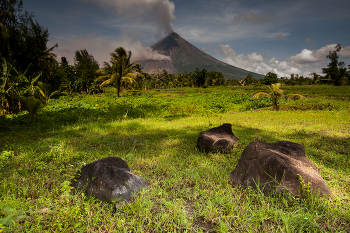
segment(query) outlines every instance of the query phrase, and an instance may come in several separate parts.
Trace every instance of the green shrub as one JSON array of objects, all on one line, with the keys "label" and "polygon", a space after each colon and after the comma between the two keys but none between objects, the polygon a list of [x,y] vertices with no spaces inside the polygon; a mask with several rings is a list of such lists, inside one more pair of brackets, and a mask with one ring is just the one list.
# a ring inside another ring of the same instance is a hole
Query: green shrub
[{"label": "green shrub", "polygon": [[0,155],[0,167],[4,167],[11,158],[13,157],[14,153],[13,151],[8,151],[7,150],[3,151]]}]

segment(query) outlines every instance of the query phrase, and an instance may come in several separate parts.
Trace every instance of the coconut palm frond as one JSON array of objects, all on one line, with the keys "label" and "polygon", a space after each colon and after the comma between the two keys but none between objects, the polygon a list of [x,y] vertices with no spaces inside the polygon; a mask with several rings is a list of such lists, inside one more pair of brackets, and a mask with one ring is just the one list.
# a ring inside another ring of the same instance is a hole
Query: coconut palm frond
[{"label": "coconut palm frond", "polygon": [[122,76],[122,81],[126,83],[132,83],[136,80],[135,79],[129,76],[124,76],[123,78]]},{"label": "coconut palm frond", "polygon": [[270,97],[270,94],[266,92],[259,91],[254,93],[253,93],[252,97],[255,98],[259,98],[260,96],[269,97]]},{"label": "coconut palm frond", "polygon": [[57,42],[55,45],[50,48],[49,48],[45,51],[43,52],[45,53],[47,58],[57,58],[57,54],[53,53],[52,51],[59,46],[58,45]]},{"label": "coconut palm frond", "polygon": [[100,83],[100,88],[101,88],[106,85],[110,85],[111,84],[111,80],[109,79],[105,81],[101,84]]},{"label": "coconut palm frond", "polygon": [[102,76],[106,74],[106,70],[104,69],[98,69],[96,72],[97,74],[102,75]]},{"label": "coconut palm frond", "polygon": [[109,77],[110,76],[105,75],[104,76],[100,76],[93,81],[96,82],[102,82],[106,81]]},{"label": "coconut palm frond", "polygon": [[302,95],[298,94],[288,94],[286,99],[289,100],[305,99],[306,99],[306,97]]}]

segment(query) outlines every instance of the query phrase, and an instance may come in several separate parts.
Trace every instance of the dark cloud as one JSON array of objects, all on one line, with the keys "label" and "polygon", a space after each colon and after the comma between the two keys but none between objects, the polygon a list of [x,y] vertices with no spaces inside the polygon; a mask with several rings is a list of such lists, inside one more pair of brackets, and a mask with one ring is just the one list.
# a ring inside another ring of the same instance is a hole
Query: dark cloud
[{"label": "dark cloud", "polygon": [[166,35],[174,31],[170,22],[175,19],[174,13],[175,11],[175,4],[167,0],[80,0],[83,1],[87,1],[92,2],[105,8],[106,9],[115,11],[119,16],[143,23],[154,23],[157,28],[157,33],[161,36]]},{"label": "dark cloud", "polygon": [[276,40],[283,40],[287,38],[288,36],[281,34],[276,35],[273,39]]},{"label": "dark cloud", "polygon": [[279,20],[268,15],[266,15],[260,16],[254,13],[249,12],[247,13],[234,16],[234,21],[233,19],[232,23],[245,22],[247,22],[254,25],[257,24],[262,23],[269,22],[275,25],[279,24]]},{"label": "dark cloud", "polygon": [[304,42],[309,43],[313,43],[313,40],[312,40],[308,38],[304,40],[306,41]]}]

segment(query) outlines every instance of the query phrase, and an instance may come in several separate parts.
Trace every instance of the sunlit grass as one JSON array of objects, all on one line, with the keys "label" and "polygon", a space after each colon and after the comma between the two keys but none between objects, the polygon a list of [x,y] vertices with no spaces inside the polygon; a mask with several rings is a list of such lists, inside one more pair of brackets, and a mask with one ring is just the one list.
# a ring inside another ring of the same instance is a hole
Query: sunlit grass
[{"label": "sunlit grass", "polygon": [[[137,96],[118,100],[121,105],[113,105],[113,99],[99,95],[95,99],[91,96],[72,98],[72,106],[82,101],[92,106],[58,111],[56,115],[48,110],[35,119],[18,116],[14,121],[6,120],[1,132],[0,150],[1,156],[0,215],[2,231],[37,232],[69,232],[73,231],[90,232],[197,232],[207,231],[228,232],[298,232],[340,232],[350,227],[350,160],[348,151],[350,147],[350,117],[348,109],[338,110],[277,111],[263,110],[238,112],[232,110],[221,113],[214,109],[210,115],[207,111],[182,114],[180,115],[154,107],[154,117],[139,116],[130,108],[127,117],[125,107],[137,102]],[[255,191],[232,186],[229,182],[228,176],[235,167],[244,148],[250,143],[257,140],[267,142],[286,140],[302,144],[306,150],[306,154],[320,169],[321,174],[333,192],[332,198],[316,198],[300,199],[288,195],[273,197],[265,196]],[[91,162],[109,156],[122,157],[135,172],[150,182],[149,188],[140,192],[133,201],[120,203],[116,207],[85,196],[81,193],[75,194],[70,192],[68,182],[78,169]],[[206,154],[194,149],[200,132],[224,123],[232,123],[234,133],[240,140],[229,154],[212,153]],[[153,96],[155,105],[168,102]],[[97,108],[105,104],[111,108]],[[49,108],[57,104],[54,100]]]}]

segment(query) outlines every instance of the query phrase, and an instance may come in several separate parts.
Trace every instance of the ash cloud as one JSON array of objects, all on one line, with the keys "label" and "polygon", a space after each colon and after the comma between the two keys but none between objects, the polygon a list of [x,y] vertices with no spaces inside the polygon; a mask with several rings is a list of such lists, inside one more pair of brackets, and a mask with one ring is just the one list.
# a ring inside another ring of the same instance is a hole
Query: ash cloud
[{"label": "ash cloud", "polygon": [[92,34],[81,36],[72,40],[63,42],[58,50],[60,55],[71,57],[75,49],[87,48],[88,52],[93,54],[98,61],[102,64],[102,61],[109,61],[109,55],[116,48],[121,46],[128,50],[132,50],[132,60],[138,60],[138,61],[150,59],[157,60],[166,60],[170,58],[153,51],[150,47],[144,46],[143,43],[150,44],[174,31],[172,27],[171,21],[175,19],[174,13],[176,5],[168,0],[79,0],[82,2],[90,2],[103,9],[108,14],[112,13],[120,24],[118,28],[122,32],[116,37]]},{"label": "ash cloud", "polygon": [[175,19],[174,13],[175,11],[175,4],[167,0],[80,0],[85,1],[92,2],[109,10],[112,10],[119,16],[133,20],[134,20],[140,23],[151,23],[156,25],[157,31],[158,36],[164,36],[174,31],[170,22]]},{"label": "ash cloud", "polygon": [[73,63],[75,50],[86,49],[89,53],[93,55],[95,59],[99,62],[100,66],[102,66],[104,61],[109,63],[110,59],[110,53],[114,51],[118,47],[124,47],[128,51],[132,51],[131,61],[141,61],[145,59],[162,60],[166,60],[170,59],[169,57],[159,54],[151,49],[150,47],[146,47],[142,46],[140,41],[133,41],[129,38],[126,37],[117,39],[110,37],[106,36],[102,36],[91,34],[77,37],[78,38],[62,41],[61,45],[55,51],[58,55],[58,61],[62,56],[66,57],[71,64]]}]

